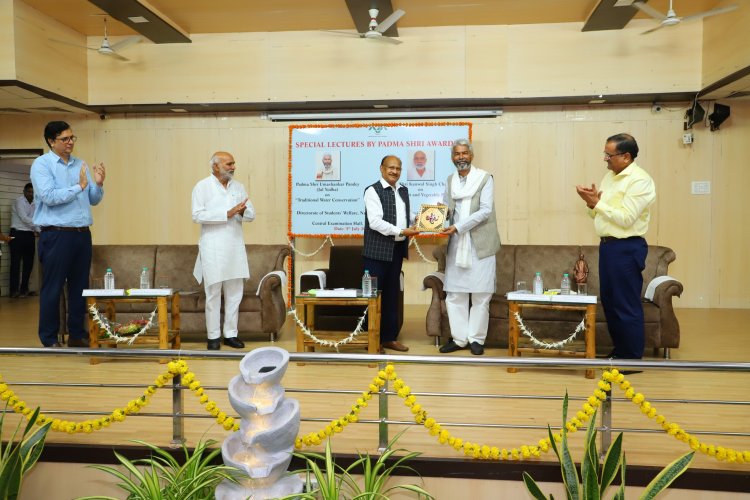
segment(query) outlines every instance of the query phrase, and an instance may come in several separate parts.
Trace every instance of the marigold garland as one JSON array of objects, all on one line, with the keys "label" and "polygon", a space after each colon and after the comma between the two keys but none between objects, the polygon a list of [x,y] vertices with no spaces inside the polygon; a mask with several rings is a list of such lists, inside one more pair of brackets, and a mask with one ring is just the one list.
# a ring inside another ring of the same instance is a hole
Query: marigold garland
[{"label": "marigold garland", "polygon": [[[388,381],[393,381],[393,389],[413,414],[415,422],[423,426],[442,444],[446,444],[470,457],[497,460],[519,460],[540,456],[542,452],[548,452],[551,446],[549,438],[540,439],[535,445],[523,445],[510,449],[466,441],[453,435],[433,418],[429,417],[426,410],[418,403],[410,388],[397,374],[393,365],[389,363],[384,370],[380,370],[369,386],[356,401],[347,414],[330,422],[324,429],[295,438],[295,448],[320,445],[327,437],[343,431],[347,425],[358,421],[360,412]],[[666,433],[685,443],[693,449],[721,461],[736,463],[750,463],[750,450],[740,450],[704,443],[658,412],[642,393],[636,393],[630,382],[615,368],[604,371],[595,391],[582,405],[581,409],[564,424],[568,433],[574,433],[587,422],[606,398],[613,385],[617,384],[628,399],[638,406],[643,414],[656,421]],[[89,433],[103,429],[115,422],[121,422],[129,415],[137,413],[150,402],[150,398],[176,375],[182,375],[181,384],[189,389],[204,407],[226,431],[239,431],[239,423],[220,409],[205,393],[203,388],[184,360],[168,362],[168,370],[156,378],[154,382],[145,389],[143,395],[127,403],[125,407],[115,409],[110,415],[97,419],[75,422],[52,418],[39,413],[36,424],[40,425],[52,421],[51,430],[70,433]],[[28,418],[33,412],[33,408],[17,397],[0,376],[0,400],[5,401],[16,412]],[[556,442],[562,441],[562,430],[552,434]]]},{"label": "marigold garland", "polygon": [[[224,429],[235,431],[239,429],[239,425],[233,417],[229,417],[217,407],[215,402],[210,400],[197,380],[194,373],[190,372],[184,360],[168,362],[168,369],[165,373],[158,375],[154,382],[146,388],[141,396],[127,403],[124,407],[113,410],[109,415],[96,419],[91,419],[80,422],[76,422],[49,417],[40,412],[36,422],[39,426],[52,421],[51,430],[70,433],[89,433],[103,429],[115,422],[123,422],[128,415],[136,414],[149,403],[152,396],[178,374],[183,375],[181,384],[190,389],[207,411],[212,414]],[[33,411],[34,406],[30,406],[18,398],[14,392],[3,380],[0,374],[0,399],[8,402],[8,406],[12,407],[14,411],[28,418]]]},{"label": "marigold garland", "polygon": [[[362,409],[367,406],[368,402],[388,380],[393,380],[393,388],[413,414],[415,422],[423,426],[442,444],[446,444],[470,457],[497,460],[520,460],[538,456],[549,451],[551,447],[550,438],[540,439],[536,445],[523,445],[510,449],[466,441],[453,435],[433,418],[429,417],[403,380],[399,378],[392,364],[388,364],[385,369],[380,371],[368,388],[352,407],[349,413],[338,419],[332,421],[323,429],[317,432],[312,432],[296,439],[295,448],[319,445],[325,438],[341,431],[351,422],[356,422]],[[588,397],[578,412],[565,423],[565,428],[568,433],[574,433],[587,422],[607,397],[607,391],[611,390],[612,382],[619,384],[625,395],[641,408],[641,412],[650,418],[654,418],[668,434],[686,443],[693,449],[720,460],[739,463],[750,463],[750,451],[741,451],[703,443],[693,436],[683,430],[675,422],[668,422],[664,416],[657,414],[655,409],[642,394],[635,392],[631,385],[617,369],[605,370],[592,396]],[[562,441],[562,430],[552,434],[556,442]]]}]

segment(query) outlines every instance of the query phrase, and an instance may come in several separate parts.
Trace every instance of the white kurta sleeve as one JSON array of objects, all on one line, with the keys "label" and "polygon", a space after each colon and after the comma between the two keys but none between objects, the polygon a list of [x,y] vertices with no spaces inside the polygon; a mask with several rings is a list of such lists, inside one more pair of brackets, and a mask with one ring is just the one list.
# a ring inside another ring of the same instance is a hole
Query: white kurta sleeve
[{"label": "white kurta sleeve", "polygon": [[192,200],[191,204],[192,210],[192,218],[195,223],[204,224],[218,224],[227,222],[227,214],[226,201],[220,197],[214,197],[210,188],[210,184],[201,182],[194,187],[192,194]]}]

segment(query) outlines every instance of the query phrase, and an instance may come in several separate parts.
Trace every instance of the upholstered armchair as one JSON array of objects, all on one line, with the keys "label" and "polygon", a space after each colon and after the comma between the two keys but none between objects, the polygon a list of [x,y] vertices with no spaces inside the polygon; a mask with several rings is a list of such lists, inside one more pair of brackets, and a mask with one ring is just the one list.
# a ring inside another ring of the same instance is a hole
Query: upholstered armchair
[{"label": "upholstered armchair", "polygon": [[[362,245],[348,246],[339,245],[331,247],[328,268],[318,269],[300,275],[300,291],[306,291],[310,289],[361,288],[361,279],[364,272],[362,257]],[[326,331],[353,331],[365,308],[346,306],[316,306],[315,311],[315,321],[316,329]],[[399,297],[397,314],[399,329],[403,323],[403,286]]]}]

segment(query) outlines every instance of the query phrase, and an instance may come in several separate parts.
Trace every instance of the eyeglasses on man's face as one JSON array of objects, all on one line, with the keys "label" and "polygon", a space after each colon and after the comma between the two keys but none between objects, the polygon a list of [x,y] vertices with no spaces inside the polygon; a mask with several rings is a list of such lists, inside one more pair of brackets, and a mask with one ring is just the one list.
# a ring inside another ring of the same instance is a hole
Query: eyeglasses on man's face
[{"label": "eyeglasses on man's face", "polygon": [[626,154],[627,153],[620,153],[610,154],[606,152],[603,152],[604,158],[605,160],[609,160],[614,157]]},{"label": "eyeglasses on man's face", "polygon": [[77,137],[73,135],[70,136],[58,137],[55,139],[63,143],[75,143],[77,139]]}]

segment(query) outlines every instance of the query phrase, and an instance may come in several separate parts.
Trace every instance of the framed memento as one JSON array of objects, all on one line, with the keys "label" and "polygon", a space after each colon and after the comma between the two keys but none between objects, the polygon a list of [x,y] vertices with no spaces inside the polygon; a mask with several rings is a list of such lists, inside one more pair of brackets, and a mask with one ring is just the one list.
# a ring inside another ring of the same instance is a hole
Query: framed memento
[{"label": "framed memento", "polygon": [[448,207],[446,205],[428,204],[422,204],[418,213],[416,223],[416,228],[422,232],[441,232],[446,228]]}]

